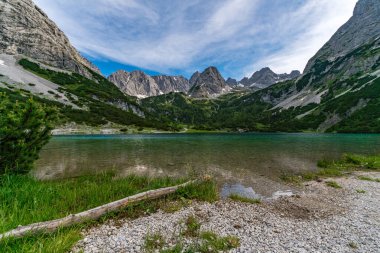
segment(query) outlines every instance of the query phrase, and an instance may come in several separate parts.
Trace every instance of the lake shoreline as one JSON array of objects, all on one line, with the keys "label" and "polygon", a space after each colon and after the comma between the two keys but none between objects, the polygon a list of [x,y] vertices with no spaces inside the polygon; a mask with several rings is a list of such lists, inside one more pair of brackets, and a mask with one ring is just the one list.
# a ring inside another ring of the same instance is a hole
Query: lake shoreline
[{"label": "lake shoreline", "polygon": [[343,134],[359,134],[357,135],[366,134],[380,134],[380,133],[366,132],[326,132],[310,131],[290,132],[272,131],[274,132],[262,131],[234,131],[229,129],[221,130],[206,130],[186,129],[182,131],[170,131],[154,129],[147,128],[141,129],[134,127],[126,128],[123,126],[113,128],[111,127],[93,127],[83,126],[79,125],[79,127],[60,127],[55,129],[51,132],[53,136],[65,136],[88,135],[124,135],[147,134],[248,134],[252,133],[263,134]]},{"label": "lake shoreline", "polygon": [[[81,250],[85,252],[140,252],[144,250],[145,244],[144,238],[150,234],[162,234],[167,244],[160,249],[168,249],[176,246],[181,238],[178,234],[186,217],[192,216],[197,217],[201,225],[200,231],[210,231],[221,236],[235,236],[239,238],[241,246],[228,252],[286,252],[296,249],[300,252],[345,252],[353,250],[357,252],[375,252],[380,246],[380,240],[375,236],[380,234],[379,213],[380,184],[378,182],[362,180],[359,178],[380,178],[380,172],[356,172],[346,177],[328,178],[317,181],[303,182],[303,192],[298,195],[283,198],[258,204],[252,204],[226,200],[220,200],[214,203],[196,202],[173,213],[161,211],[148,216],[132,219],[111,220],[103,224],[83,231],[84,238],[74,247],[74,252]],[[182,240],[183,247],[190,245],[194,239],[186,238]],[[343,188],[335,188],[327,185],[332,180]]]}]

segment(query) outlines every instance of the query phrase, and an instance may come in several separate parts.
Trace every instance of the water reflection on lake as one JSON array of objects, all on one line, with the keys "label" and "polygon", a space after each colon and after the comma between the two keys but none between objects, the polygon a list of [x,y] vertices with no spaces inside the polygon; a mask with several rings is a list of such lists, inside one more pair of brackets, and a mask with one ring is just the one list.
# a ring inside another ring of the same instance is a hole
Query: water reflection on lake
[{"label": "water reflection on lake", "polygon": [[156,176],[182,176],[192,172],[212,174],[223,185],[247,188],[246,192],[256,196],[272,196],[274,192],[291,189],[283,185],[279,177],[282,173],[292,171],[303,171],[316,169],[317,161],[324,158],[331,159],[339,158],[343,153],[375,154],[380,152],[380,135],[371,134],[254,134],[165,134],[143,135],[97,136],[74,136],[54,137],[41,153],[41,158],[37,161],[34,173],[37,177],[45,179],[70,177],[110,170],[115,170],[120,176],[132,173]]}]

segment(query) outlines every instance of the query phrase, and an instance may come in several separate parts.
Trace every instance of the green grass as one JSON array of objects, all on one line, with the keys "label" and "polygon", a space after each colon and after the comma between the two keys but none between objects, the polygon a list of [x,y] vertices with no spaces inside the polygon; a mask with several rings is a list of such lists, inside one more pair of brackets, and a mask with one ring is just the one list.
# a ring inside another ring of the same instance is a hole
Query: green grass
[{"label": "green grass", "polygon": [[290,183],[299,184],[305,181],[317,180],[322,178],[339,177],[349,174],[356,171],[380,171],[380,155],[366,156],[361,155],[345,154],[340,160],[336,161],[332,161],[322,160],[317,163],[319,169],[315,171],[296,174],[285,174],[281,176],[281,179],[285,181]]},{"label": "green grass", "polygon": [[260,204],[261,202],[261,200],[260,199],[256,199],[244,197],[237,194],[232,194],[228,197],[231,199],[235,201],[243,202],[245,203],[256,204]]},{"label": "green grass", "polygon": [[[2,176],[0,182],[0,233],[13,229],[19,225],[23,225],[65,217],[70,214],[76,213],[144,191],[178,184],[183,182],[187,179],[153,178],[134,176],[129,176],[125,178],[117,178],[111,173],[105,174],[53,181],[39,181],[27,176]],[[167,204],[179,200],[194,199],[212,201],[217,200],[216,184],[211,181],[202,181],[195,184],[184,187],[174,194],[158,200],[141,202],[128,207],[117,213],[109,214],[98,221],[83,224],[60,230],[52,234],[42,234],[21,239],[8,239],[0,242],[0,252],[66,252],[76,242],[80,239],[80,232],[83,228],[103,221],[108,218],[137,217],[154,212],[160,208],[164,209]]]},{"label": "green grass", "polygon": [[361,180],[375,182],[379,182],[380,184],[380,179],[376,178],[372,178],[363,176],[360,176],[359,179]]},{"label": "green grass", "polygon": [[144,249],[148,252],[154,252],[157,250],[161,250],[164,246],[166,243],[165,239],[163,235],[159,233],[154,233],[156,234],[148,234],[145,239],[144,242]]},{"label": "green grass", "polygon": [[234,236],[229,236],[221,237],[212,232],[208,231],[201,233],[200,238],[204,240],[203,244],[199,245],[198,247],[201,253],[202,252],[218,252],[223,251],[223,252],[236,248],[240,246],[240,240],[238,237]]},{"label": "green grass", "polygon": [[[201,224],[195,216],[191,215],[186,218],[184,222],[185,227],[183,231],[179,234],[175,242],[176,244],[173,246],[169,246],[164,236],[160,233],[148,234],[145,238],[144,248],[145,252],[176,253],[186,252],[187,253],[213,253],[226,252],[232,249],[240,247],[240,240],[238,237],[230,235],[222,237],[211,231],[200,231]],[[185,246],[185,240],[188,244],[190,241],[190,245]]]},{"label": "green grass", "polygon": [[367,192],[364,190],[357,189],[356,192],[359,193],[363,194]]},{"label": "green grass", "polygon": [[185,222],[185,229],[182,233],[182,235],[190,237],[197,237],[199,234],[199,232],[201,225],[197,218],[194,216],[192,215],[188,217]]},{"label": "green grass", "polygon": [[330,187],[338,189],[341,189],[342,188],[337,182],[333,181],[326,181],[325,184]]}]

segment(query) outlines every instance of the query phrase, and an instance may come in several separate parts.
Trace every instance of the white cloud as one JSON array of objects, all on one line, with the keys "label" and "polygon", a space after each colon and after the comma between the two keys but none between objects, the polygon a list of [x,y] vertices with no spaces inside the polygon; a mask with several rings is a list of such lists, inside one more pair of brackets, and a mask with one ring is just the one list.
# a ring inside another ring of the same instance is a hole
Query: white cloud
[{"label": "white cloud", "polygon": [[308,60],[326,43],[337,30],[341,26],[351,17],[355,4],[357,0],[310,0],[295,13],[289,13],[285,18],[290,22],[284,22],[278,26],[287,31],[291,30],[294,26],[305,26],[304,31],[299,33],[291,40],[279,51],[265,56],[260,60],[252,64],[246,70],[246,75],[252,74],[252,68],[259,68],[268,66],[278,73],[288,72],[297,69],[302,71],[306,65]]},{"label": "white cloud", "polygon": [[56,22],[68,36],[73,44],[82,52],[97,58],[110,60],[170,74],[173,69],[189,74],[208,65],[215,65],[220,68],[225,76],[241,77],[245,74],[250,74],[261,67],[269,66],[278,72],[288,72],[293,69],[303,69],[307,61],[351,15],[356,0],[305,0],[300,6],[298,1],[290,1],[285,4],[283,0],[196,0],[190,1],[172,0],[36,0],[34,1]]}]

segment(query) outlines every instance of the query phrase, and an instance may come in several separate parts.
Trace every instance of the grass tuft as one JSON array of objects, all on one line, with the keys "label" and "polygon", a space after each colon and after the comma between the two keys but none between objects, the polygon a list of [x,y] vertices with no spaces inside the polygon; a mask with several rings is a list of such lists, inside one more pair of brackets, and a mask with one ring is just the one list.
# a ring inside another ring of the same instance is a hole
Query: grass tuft
[{"label": "grass tuft", "polygon": [[380,179],[378,178],[372,178],[364,176],[360,176],[359,179],[361,180],[375,182],[380,182]]},{"label": "grass tuft", "polygon": [[199,234],[199,232],[201,225],[197,218],[194,216],[192,215],[188,217],[185,222],[185,229],[182,233],[182,235],[192,237],[197,237]]},{"label": "grass tuft", "polygon": [[337,182],[333,181],[326,181],[325,184],[330,187],[338,189],[341,189],[342,188]]},{"label": "grass tuft", "polygon": [[232,200],[246,203],[255,204],[260,204],[261,202],[261,200],[260,199],[256,199],[244,197],[237,194],[232,194],[228,197]]},{"label": "grass tuft", "polygon": [[151,235],[149,234],[147,235],[144,241],[144,248],[146,251],[147,252],[154,252],[163,248],[166,243],[165,239],[163,235],[159,233],[156,233]]}]

